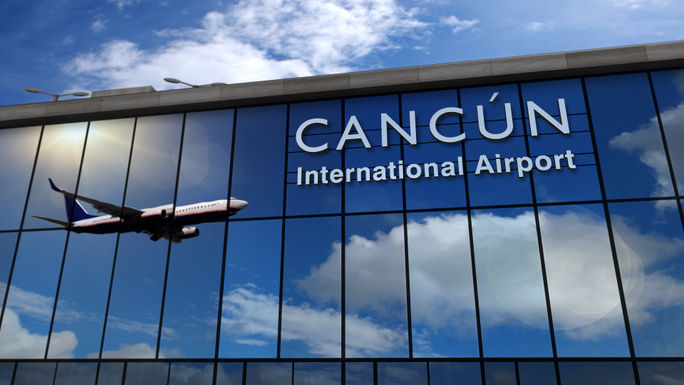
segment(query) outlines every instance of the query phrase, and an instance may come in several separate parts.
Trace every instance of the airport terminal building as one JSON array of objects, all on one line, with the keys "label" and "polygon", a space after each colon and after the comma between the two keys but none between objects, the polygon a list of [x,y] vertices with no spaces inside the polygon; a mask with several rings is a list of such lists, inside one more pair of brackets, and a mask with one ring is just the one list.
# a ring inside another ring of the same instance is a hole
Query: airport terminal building
[{"label": "airport terminal building", "polygon": [[[0,107],[0,197],[4,211],[0,218],[0,384],[177,385],[391,385],[684,384],[684,42],[654,44],[165,91],[144,87],[96,92],[86,99]],[[81,206],[68,205],[74,193],[88,215],[106,215],[114,207],[122,213],[102,220],[137,221],[130,231],[93,233],[69,223]],[[187,227],[179,221],[187,212],[208,214],[214,202],[233,197],[248,204],[227,219],[206,216]]]}]

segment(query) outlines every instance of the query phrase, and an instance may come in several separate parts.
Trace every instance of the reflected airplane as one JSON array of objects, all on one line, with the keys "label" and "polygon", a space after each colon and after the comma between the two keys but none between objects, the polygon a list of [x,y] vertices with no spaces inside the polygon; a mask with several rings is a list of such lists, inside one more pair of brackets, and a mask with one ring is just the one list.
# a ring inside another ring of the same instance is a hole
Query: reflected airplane
[{"label": "reflected airplane", "polygon": [[[68,192],[59,188],[49,179],[51,188],[64,196],[68,222],[40,216],[33,217],[63,226],[77,233],[92,233],[97,234],[133,232],[142,232],[150,235],[151,240],[156,241],[161,238],[165,238],[177,243],[184,239],[193,238],[199,236],[199,229],[195,227],[184,227],[188,225],[209,222],[219,222],[236,213],[248,205],[246,201],[234,198],[203,202],[182,206],[175,206],[175,212],[172,204],[149,208],[139,209],[127,206],[116,205]],[[97,211],[108,215],[91,215],[84,209],[79,200],[91,204]]]}]

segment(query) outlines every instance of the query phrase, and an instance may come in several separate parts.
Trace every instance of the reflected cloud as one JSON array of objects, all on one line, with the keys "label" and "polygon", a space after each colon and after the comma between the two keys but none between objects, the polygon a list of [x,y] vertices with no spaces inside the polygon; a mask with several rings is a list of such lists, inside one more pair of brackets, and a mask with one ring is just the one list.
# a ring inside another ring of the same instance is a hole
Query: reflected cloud
[{"label": "reflected cloud", "polygon": [[[102,358],[151,358],[155,357],[156,349],[145,343],[133,344],[131,345],[123,343],[124,344],[119,345],[119,349],[110,351],[102,351]],[[99,353],[92,353],[88,355],[88,358],[97,358]],[[160,358],[163,358],[161,352],[160,354]]]},{"label": "reflected cloud", "polygon": [[[559,214],[540,212],[541,226],[547,230],[543,239],[545,250],[554,250],[547,254],[547,272],[551,285],[551,300],[556,329],[564,331],[572,340],[594,340],[619,333],[623,322],[604,220],[588,212],[570,212]],[[418,252],[411,259],[412,293],[421,293],[412,297],[413,323],[430,326],[424,330],[447,332],[472,331],[472,291],[469,260],[457,265],[457,276],[441,270],[435,261],[454,259],[455,250],[469,250],[468,237],[454,237],[454,231],[463,229],[467,215],[457,213],[428,217],[419,222],[409,221],[408,226]],[[392,329],[358,313],[364,310],[379,312],[390,311],[388,303],[403,301],[404,283],[389,278],[397,275],[385,270],[396,265],[392,260],[403,253],[403,227],[397,226],[386,232],[376,232],[373,237],[351,236],[346,246],[347,262],[347,277],[353,275],[357,284],[347,288],[348,295],[359,300],[346,316],[347,332],[359,335],[347,337],[347,352],[350,356],[377,356],[399,349],[405,342],[405,331]],[[504,277],[526,277],[525,264],[514,263],[538,255],[536,240],[510,246],[518,238],[530,238],[529,234],[536,234],[533,213],[527,212],[514,217],[497,216],[491,213],[474,214],[472,218],[474,228],[480,229],[476,239],[501,239],[488,245],[489,259],[481,262],[490,270],[506,271],[511,274],[489,274],[498,279],[480,283],[484,290],[491,291],[493,300],[480,303],[481,311],[489,316],[488,327],[522,323],[534,328],[548,328],[547,311],[536,284],[523,279],[511,282]],[[645,272],[648,266],[684,252],[684,241],[641,232],[617,216],[614,224],[617,250],[627,258],[622,261],[623,285],[633,300],[630,304],[630,320],[634,326],[646,325],[655,319],[655,310],[683,304],[684,283],[667,271]],[[261,346],[273,341],[277,332],[278,296],[259,293],[254,285],[247,285],[230,291],[224,298],[223,330],[238,343]],[[282,339],[303,341],[312,354],[339,355],[339,331],[320,326],[339,324],[340,313],[332,308],[314,308],[313,304],[291,305],[285,300],[283,313],[290,318],[283,325]],[[335,243],[327,260],[314,269],[297,284],[311,298],[321,304],[339,301],[339,243]],[[431,335],[418,332],[415,336],[420,349],[428,352]]]},{"label": "reflected cloud", "polygon": [[[607,247],[606,229],[604,221],[587,213],[567,213],[560,215],[542,212],[539,217],[543,227],[554,229],[544,239],[544,247],[554,251],[555,263],[547,265],[547,272],[555,287],[552,296],[554,319],[558,329],[567,331],[572,338],[584,340],[617,333],[614,323],[623,323],[615,285],[615,274],[612,263],[597,267],[597,253]],[[442,274],[432,261],[442,258],[452,258],[455,250],[467,250],[469,245],[452,234],[457,229],[462,229],[467,217],[463,214],[447,214],[427,218],[420,222],[409,221],[409,233],[418,234],[420,257],[411,259],[412,292],[425,293],[421,298],[412,297],[413,321],[439,327],[460,328],[465,321],[458,315],[470,310],[472,299],[458,294],[467,291],[464,285],[470,283],[469,268],[465,269],[463,278]],[[385,278],[395,276],[382,270],[387,266],[392,266],[393,250],[403,249],[403,230],[400,225],[386,233],[378,231],[372,239],[354,234],[346,246],[347,260],[347,276],[356,275],[357,286],[346,289],[359,292],[355,295],[363,299],[359,307],[381,311],[386,308],[388,301],[397,301],[403,294],[403,284]],[[492,291],[497,293],[498,301],[480,305],[488,307],[481,310],[494,317],[490,325],[505,324],[513,320],[521,320],[532,327],[547,327],[545,301],[524,301],[537,295],[538,288],[523,281],[510,283],[502,280],[488,282]],[[636,324],[648,322],[654,316],[650,311],[660,307],[675,305],[679,299],[664,303],[656,298],[669,297],[673,282],[677,288],[684,284],[665,271],[649,274],[645,273],[644,267],[635,266],[625,279],[625,288],[635,285],[634,277],[642,277],[648,284],[641,289],[640,301],[631,310]],[[535,232],[533,214],[528,212],[516,217],[502,217],[487,213],[477,214],[472,217],[473,227],[483,230],[476,237],[483,239],[494,239],[504,233],[510,233],[512,238]],[[631,240],[628,244],[618,237],[617,242],[620,248],[631,250],[634,260],[646,250],[652,258],[661,258],[681,252],[684,248],[682,241],[644,233],[623,223]],[[339,266],[339,253],[335,250],[327,260],[301,281],[301,286],[309,296],[322,302],[333,298],[339,300],[338,276],[334,276],[333,266]],[[488,246],[501,249],[492,251],[488,265],[516,269],[515,261],[538,253],[535,241],[512,249],[509,242],[501,242]],[[516,285],[516,301],[509,301],[507,285]],[[510,276],[525,276],[524,272],[520,272]],[[425,307],[424,311],[416,312],[417,307]],[[517,303],[514,309],[508,303]]]},{"label": "reflected cloud", "polygon": [[[26,316],[31,319],[49,323],[52,315],[53,298],[25,290],[13,285],[11,289],[13,294],[9,297],[0,333],[0,357],[8,357],[15,358],[28,357],[23,352],[39,351],[38,357],[43,357],[47,337],[32,332],[19,323],[19,316]],[[88,323],[101,323],[101,316],[91,312],[81,312],[73,309],[69,302],[60,300],[60,310],[56,315],[55,322],[60,322],[77,328],[79,324]],[[72,357],[77,343],[77,331],[53,332],[50,344],[50,356],[67,358]],[[146,323],[110,315],[107,328],[114,328],[129,332],[141,333],[157,338],[158,323]],[[147,344],[128,345],[122,344],[119,350],[110,353],[115,354],[134,354],[133,356],[119,355],[115,357],[140,357],[136,354],[145,354],[149,352],[142,346]],[[170,339],[177,337],[177,332],[174,328],[163,327],[164,336]],[[169,351],[169,355],[176,356],[182,355],[177,350]],[[4,291],[6,284],[0,281],[0,292]],[[98,353],[92,353],[87,357],[96,357]],[[73,335],[73,347],[70,343]]]},{"label": "reflected cloud", "polygon": [[[238,344],[264,346],[272,341],[277,335],[278,296],[259,294],[253,285],[247,285],[230,291],[223,299],[222,330]],[[317,309],[307,304],[295,306],[284,303],[282,313],[287,315],[289,321],[283,323],[282,337],[284,341],[298,340],[303,342],[311,353],[324,356],[340,356],[340,328],[330,329],[329,325],[340,325],[341,313],[333,308]],[[351,343],[347,345],[346,350],[349,355],[362,356],[382,355],[382,353],[395,350],[406,342],[404,331],[390,329],[374,323],[372,319],[349,313],[346,318],[348,334],[348,339]],[[364,342],[355,344],[351,341],[362,341]]]},{"label": "reflected cloud", "polygon": [[[663,150],[663,146],[657,117],[653,116],[649,122],[636,130],[628,132],[624,132],[610,140],[609,146],[626,151],[637,153],[641,162],[652,170],[657,186],[651,196],[673,196],[672,184],[666,157]],[[671,159],[675,174],[675,180],[684,182],[684,167],[678,166],[684,164],[684,152],[680,150],[678,144],[684,143],[684,103],[668,110],[661,112],[662,123],[666,130],[667,141],[669,146]],[[659,201],[654,204],[659,209],[674,209],[678,206],[672,201]]]},{"label": "reflected cloud", "polygon": [[[200,365],[190,363],[186,364],[180,363],[173,363],[171,367],[169,384],[211,384],[213,380],[213,364],[208,364]],[[219,364],[218,371],[223,371],[223,373],[217,373],[217,378],[227,377],[223,369]]]},{"label": "reflected cloud", "polygon": [[[2,328],[0,332],[0,357],[5,358],[43,358],[47,341],[47,335],[32,333],[22,325],[19,315],[10,308],[6,308],[3,319]],[[78,344],[77,337],[73,331],[63,331],[61,332],[53,333],[50,342],[50,351],[51,355],[67,358],[73,357],[74,350]]]}]

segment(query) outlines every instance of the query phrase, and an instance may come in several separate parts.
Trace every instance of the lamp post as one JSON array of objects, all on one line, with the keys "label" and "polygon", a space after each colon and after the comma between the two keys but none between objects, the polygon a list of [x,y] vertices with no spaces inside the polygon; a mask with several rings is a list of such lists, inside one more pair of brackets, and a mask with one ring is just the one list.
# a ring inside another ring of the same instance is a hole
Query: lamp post
[{"label": "lamp post", "polygon": [[192,88],[199,88],[210,87],[214,86],[227,85],[227,83],[219,82],[210,83],[210,84],[199,85],[188,83],[178,79],[169,77],[164,77],[163,80],[170,83],[177,84],[183,84],[191,87]]},{"label": "lamp post", "polygon": [[29,92],[34,93],[44,94],[53,97],[52,101],[58,101],[60,96],[72,96],[81,97],[88,96],[89,92],[78,91],[76,92],[60,94],[55,94],[40,90],[41,89],[31,88],[25,88],[25,91]]}]

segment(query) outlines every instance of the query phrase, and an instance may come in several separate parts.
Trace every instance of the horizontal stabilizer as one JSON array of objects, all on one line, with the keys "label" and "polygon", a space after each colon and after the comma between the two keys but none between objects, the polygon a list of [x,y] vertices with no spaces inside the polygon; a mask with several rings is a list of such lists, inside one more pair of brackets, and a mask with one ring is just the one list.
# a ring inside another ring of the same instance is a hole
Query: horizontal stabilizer
[{"label": "horizontal stabilizer", "polygon": [[55,219],[46,217],[38,216],[33,215],[33,217],[43,220],[60,225],[64,227],[68,227],[69,223]]}]

